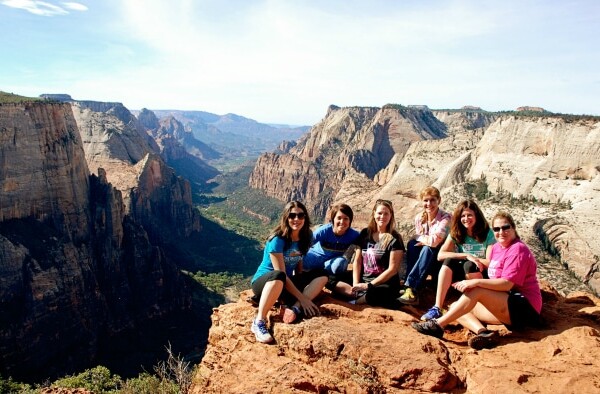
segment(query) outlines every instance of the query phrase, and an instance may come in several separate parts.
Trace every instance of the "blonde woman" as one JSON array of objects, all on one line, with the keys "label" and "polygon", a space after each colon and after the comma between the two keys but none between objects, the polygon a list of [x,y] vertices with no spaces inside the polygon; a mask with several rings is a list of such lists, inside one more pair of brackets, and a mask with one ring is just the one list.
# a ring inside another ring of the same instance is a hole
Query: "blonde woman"
[{"label": "blonde woman", "polygon": [[399,299],[403,304],[418,304],[419,300],[417,292],[430,272],[437,282],[437,276],[440,266],[437,262],[437,254],[448,233],[451,215],[440,208],[441,198],[440,191],[432,185],[422,190],[419,197],[424,210],[415,217],[415,235],[407,244],[407,270],[404,293]]},{"label": "blonde woman", "polygon": [[353,270],[346,273],[334,287],[334,291],[353,298],[355,303],[397,309],[401,306],[397,299],[400,286],[398,273],[405,249],[402,238],[395,229],[394,209],[391,202],[387,200],[377,200],[373,208],[368,226],[361,231],[356,243],[359,247],[355,252]]}]

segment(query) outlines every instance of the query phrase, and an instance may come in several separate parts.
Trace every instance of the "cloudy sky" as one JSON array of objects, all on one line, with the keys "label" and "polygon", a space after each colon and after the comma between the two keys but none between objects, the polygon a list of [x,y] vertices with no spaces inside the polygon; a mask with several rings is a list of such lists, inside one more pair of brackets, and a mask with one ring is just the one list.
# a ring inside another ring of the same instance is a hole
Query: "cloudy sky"
[{"label": "cloudy sky", "polygon": [[600,0],[446,0],[104,0],[69,2],[47,0],[0,0],[0,90],[33,97],[45,93],[66,93],[79,100],[118,101],[131,108],[203,110],[219,114],[233,112],[262,122],[313,125],[325,115],[328,106],[381,106],[387,104],[424,104],[432,108],[458,108],[471,104],[487,110],[511,110],[523,105],[540,106],[554,112],[600,115]]}]

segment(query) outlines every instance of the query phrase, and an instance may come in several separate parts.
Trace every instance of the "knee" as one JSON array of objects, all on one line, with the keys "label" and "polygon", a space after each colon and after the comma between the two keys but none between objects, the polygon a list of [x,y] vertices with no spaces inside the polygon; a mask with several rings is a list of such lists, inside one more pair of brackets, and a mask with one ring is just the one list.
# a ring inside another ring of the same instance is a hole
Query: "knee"
[{"label": "knee", "polygon": [[284,285],[286,282],[287,277],[285,272],[279,270],[275,270],[273,280],[276,281],[281,281]]}]

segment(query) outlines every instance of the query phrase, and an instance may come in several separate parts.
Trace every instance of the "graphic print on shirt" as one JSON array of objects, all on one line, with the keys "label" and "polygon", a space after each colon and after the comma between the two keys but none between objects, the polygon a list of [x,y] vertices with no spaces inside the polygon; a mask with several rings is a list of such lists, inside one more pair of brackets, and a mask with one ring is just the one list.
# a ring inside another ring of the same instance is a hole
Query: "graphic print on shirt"
[{"label": "graphic print on shirt", "polygon": [[377,244],[371,243],[367,243],[367,249],[362,249],[363,261],[363,266],[364,274],[370,276],[376,276],[383,272],[384,268],[379,264],[381,258],[386,252],[377,247]]},{"label": "graphic print on shirt", "polygon": [[464,252],[475,256],[479,258],[485,258],[486,249],[485,245],[481,243],[475,244],[470,244],[466,243],[462,245],[462,248]]},{"label": "graphic print on shirt", "polygon": [[292,271],[296,268],[298,263],[302,260],[302,254],[300,250],[294,244],[290,249],[284,251],[283,255],[284,259],[284,263],[286,267],[286,272]]}]

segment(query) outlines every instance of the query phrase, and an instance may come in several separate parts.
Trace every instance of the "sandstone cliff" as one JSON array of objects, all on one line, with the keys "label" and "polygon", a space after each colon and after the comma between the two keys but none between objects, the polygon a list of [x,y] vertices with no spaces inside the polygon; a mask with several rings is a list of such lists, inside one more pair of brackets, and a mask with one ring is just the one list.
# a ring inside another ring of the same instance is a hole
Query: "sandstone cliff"
[{"label": "sandstone cliff", "polygon": [[436,139],[446,136],[446,127],[427,110],[390,105],[380,108],[348,107],[349,108],[330,107],[324,119],[312,128],[310,132],[284,154],[265,153],[258,159],[249,181],[251,187],[262,189],[269,195],[284,201],[295,199],[302,199],[311,207],[317,215],[322,216],[340,188],[341,183],[348,174],[357,173],[373,178],[379,171],[387,167],[393,157],[403,157],[411,143],[427,139]]},{"label": "sandstone cliff", "polygon": [[[543,295],[544,301],[543,317],[548,321],[544,328],[519,332],[510,332],[503,326],[490,326],[501,333],[501,344],[493,349],[476,351],[468,347],[467,340],[470,334],[459,326],[451,326],[442,341],[419,334],[409,326],[423,311],[410,308],[403,312],[345,304],[324,294],[319,300],[321,316],[289,325],[283,324],[276,314],[271,315],[270,323],[276,343],[272,345],[258,344],[249,328],[256,311],[244,298],[251,292],[243,293],[239,301],[221,306],[214,310],[208,348],[195,377],[192,393],[300,393],[309,392],[370,393],[423,392],[488,393],[498,392],[513,393],[594,393],[600,391],[600,381],[596,373],[600,367],[600,299],[585,293],[575,293],[563,298],[546,285]],[[430,300],[435,295],[429,290]]]},{"label": "sandstone cliff", "polygon": [[600,292],[600,239],[587,230],[600,220],[600,121],[590,117],[572,117],[541,113],[536,116],[491,113],[469,108],[462,110],[430,110],[426,107],[407,108],[396,106],[386,106],[382,108],[330,108],[325,118],[292,148],[281,154],[266,153],[257,162],[249,182],[251,186],[283,201],[297,199],[305,201],[317,215],[322,215],[331,202],[347,202],[355,209],[355,227],[365,226],[372,206],[377,197],[394,201],[397,221],[405,236],[409,236],[413,217],[420,207],[416,198],[423,187],[432,184],[442,190],[442,207],[451,212],[461,198],[476,197],[489,219],[499,209],[509,210],[517,219],[520,233],[527,239],[540,238],[550,251],[559,255],[562,263],[596,292]]},{"label": "sandstone cliff", "polygon": [[[70,104],[53,104],[40,102],[0,106],[0,279],[0,373],[27,380],[52,376],[93,365],[106,346],[107,341],[116,334],[144,326],[153,318],[185,307],[189,303],[179,271],[149,234],[161,227],[174,234],[184,235],[199,227],[192,210],[189,186],[179,180],[145,150],[149,147],[142,137],[116,137],[117,129],[105,129],[99,139],[87,138],[87,144],[97,148],[104,137],[108,146],[126,154],[130,161],[138,160],[139,168],[131,170],[140,176],[127,199],[133,202],[134,214],[128,215],[132,208],[125,203],[121,192],[108,182],[108,174],[100,168],[90,176],[77,121]],[[92,162],[103,157],[108,163],[111,149],[90,149]],[[85,113],[93,119],[99,116],[97,112],[76,105],[78,115]],[[100,122],[86,129],[86,137],[92,137]],[[110,144],[112,138],[122,138],[123,144]],[[110,118],[117,124],[126,113]],[[159,223],[144,223],[149,215]],[[142,147],[133,142],[136,138]]]},{"label": "sandstone cliff", "polygon": [[98,168],[104,168],[108,182],[122,192],[126,214],[131,213],[138,222],[143,224],[154,242],[172,241],[173,237],[184,236],[200,229],[199,215],[192,205],[190,182],[177,176],[172,168],[168,167],[160,155],[160,148],[134,116],[121,103],[105,103],[89,101],[77,101],[72,104],[74,116],[81,133],[86,158],[92,173],[97,173]]}]

